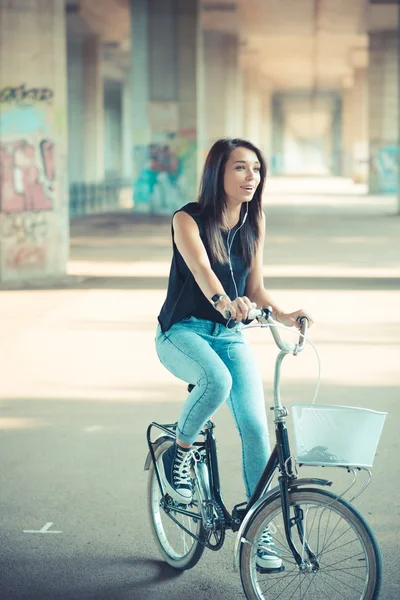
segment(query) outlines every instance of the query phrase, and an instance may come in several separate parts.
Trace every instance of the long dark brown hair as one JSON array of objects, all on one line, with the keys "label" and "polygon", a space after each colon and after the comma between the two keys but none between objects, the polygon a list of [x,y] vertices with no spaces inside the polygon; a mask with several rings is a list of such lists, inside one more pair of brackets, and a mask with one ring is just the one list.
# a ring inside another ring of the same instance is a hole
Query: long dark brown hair
[{"label": "long dark brown hair", "polygon": [[243,202],[241,209],[241,223],[246,210],[248,210],[247,219],[238,232],[240,239],[243,256],[246,265],[250,267],[261,237],[261,229],[260,225],[262,209],[262,196],[267,169],[265,160],[260,150],[249,141],[238,138],[219,139],[211,148],[205,161],[198,200],[200,213],[204,219],[205,235],[212,262],[223,264],[229,261],[221,230],[225,224],[224,215],[226,207],[226,197],[224,187],[224,179],[225,167],[231,152],[238,147],[243,147],[255,152],[260,163],[260,182],[251,201],[246,206]]}]

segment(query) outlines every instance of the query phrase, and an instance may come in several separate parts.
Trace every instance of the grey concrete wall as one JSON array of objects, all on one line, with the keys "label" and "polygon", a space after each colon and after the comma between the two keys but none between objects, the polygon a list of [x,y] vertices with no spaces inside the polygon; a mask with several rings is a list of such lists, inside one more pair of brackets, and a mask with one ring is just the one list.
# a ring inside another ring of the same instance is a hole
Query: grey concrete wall
[{"label": "grey concrete wall", "polygon": [[67,175],[67,116],[65,10],[64,1],[42,2],[35,0],[25,0],[23,12],[15,3],[0,3],[0,158],[1,168],[0,191],[0,281],[6,281],[63,275],[66,270],[69,231]]}]

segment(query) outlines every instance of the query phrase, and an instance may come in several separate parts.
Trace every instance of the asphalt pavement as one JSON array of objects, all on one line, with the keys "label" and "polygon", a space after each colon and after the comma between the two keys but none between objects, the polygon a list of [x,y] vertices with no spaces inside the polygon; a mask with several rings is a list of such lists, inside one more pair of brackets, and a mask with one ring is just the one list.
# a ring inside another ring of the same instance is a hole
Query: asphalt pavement
[{"label": "asphalt pavement", "polygon": [[[24,289],[3,285],[0,294],[0,452],[1,458],[0,521],[1,600],[175,600],[244,599],[239,574],[233,571],[233,536],[218,553],[207,551],[195,569],[179,574],[162,562],[151,536],[146,504],[146,428],[150,421],[174,422],[185,395],[185,386],[160,366],[153,346],[156,317],[165,295],[171,251],[169,218],[125,212],[76,218],[71,224],[71,252],[68,277],[56,282],[27,283]],[[375,531],[385,559],[382,600],[397,600],[400,596],[400,545],[399,456],[400,222],[395,198],[363,196],[355,189],[326,186],[322,193],[293,187],[290,192],[271,186],[266,198],[267,238],[265,249],[265,282],[277,302],[288,311],[303,307],[312,313],[316,323],[309,333],[321,360],[321,383],[317,402],[364,407],[389,412],[374,464],[372,482],[356,503]],[[215,415],[223,494],[229,508],[245,498],[241,475],[239,439],[226,406]],[[318,362],[311,346],[300,356],[288,359],[282,370],[282,400],[288,407],[295,402],[312,402],[317,382]],[[247,331],[263,373],[266,400],[270,406],[275,347],[268,331],[255,329]],[[343,490],[350,476],[336,469],[309,468],[304,474],[333,478],[335,491]]]}]

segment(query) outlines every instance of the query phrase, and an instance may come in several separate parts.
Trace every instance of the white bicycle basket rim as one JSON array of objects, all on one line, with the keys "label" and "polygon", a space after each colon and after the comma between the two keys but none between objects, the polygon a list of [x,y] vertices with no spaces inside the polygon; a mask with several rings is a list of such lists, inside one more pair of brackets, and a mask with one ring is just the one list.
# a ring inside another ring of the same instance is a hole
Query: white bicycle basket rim
[{"label": "white bicycle basket rim", "polygon": [[363,408],[334,405],[296,404],[291,407],[295,441],[297,453],[296,458],[298,462],[306,465],[327,466],[372,467],[377,448],[387,413]]}]

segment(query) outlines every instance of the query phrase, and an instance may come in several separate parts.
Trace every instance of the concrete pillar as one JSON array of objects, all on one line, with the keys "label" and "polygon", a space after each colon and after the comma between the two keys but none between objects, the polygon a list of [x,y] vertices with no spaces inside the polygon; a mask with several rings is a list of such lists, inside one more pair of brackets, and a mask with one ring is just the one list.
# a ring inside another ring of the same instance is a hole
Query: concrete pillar
[{"label": "concrete pillar", "polygon": [[255,144],[260,146],[261,140],[261,123],[263,119],[263,110],[262,93],[260,89],[260,74],[256,70],[245,68],[243,75],[243,122],[244,136]]},{"label": "concrete pillar", "polygon": [[88,182],[101,182],[104,178],[104,114],[103,81],[101,70],[101,50],[99,38],[96,36],[86,36],[83,42],[84,95],[85,110],[84,135],[85,161],[85,180]]},{"label": "concrete pillar", "polygon": [[353,92],[354,96],[353,103],[353,131],[354,135],[353,144],[353,171],[352,176],[355,183],[366,183],[368,178],[368,85],[368,81],[367,70],[357,68],[354,72],[354,85]]},{"label": "concrete pillar", "polygon": [[353,176],[353,149],[355,136],[354,127],[354,93],[352,85],[351,87],[345,87],[342,92],[342,147],[341,166],[342,176],[349,178]]},{"label": "concrete pillar", "polygon": [[262,89],[261,102],[261,112],[260,135],[260,142],[259,144],[261,149],[265,155],[268,163],[272,152],[272,94],[265,81]]},{"label": "concrete pillar", "polygon": [[132,180],[134,171],[132,151],[132,121],[131,78],[130,69],[125,72],[124,80],[122,86],[122,175],[124,179]]},{"label": "concrete pillar", "polygon": [[399,130],[399,57],[398,36],[397,31],[374,31],[369,34],[369,136],[370,157],[369,188],[370,193],[396,193],[398,189],[400,149]]},{"label": "concrete pillar", "polygon": [[119,179],[122,174],[122,84],[118,81],[108,80],[104,82],[104,141],[103,145],[104,151],[104,173],[107,180]]},{"label": "concrete pillar", "polygon": [[[175,206],[188,198],[193,201],[197,198],[198,184],[197,170],[198,144],[198,109],[197,96],[199,84],[197,72],[198,67],[199,39],[200,34],[199,27],[199,5],[197,0],[178,0],[176,4],[177,16],[177,35],[175,49],[178,59],[177,85],[178,119],[178,126],[175,146],[171,144],[171,160],[166,163],[170,171],[170,180],[177,192],[175,202]],[[173,209],[173,204],[168,202]],[[176,160],[176,171],[174,166]]]},{"label": "concrete pillar", "polygon": [[261,149],[265,153],[267,157],[271,154],[272,138],[272,98],[268,83],[263,74],[256,69],[245,68],[243,71],[242,87],[243,91],[243,135]]},{"label": "concrete pillar", "polygon": [[134,209],[139,212],[171,213],[186,201],[195,200],[197,191],[198,138],[198,58],[199,52],[198,29],[199,7],[198,0],[131,0],[132,30],[131,109],[134,172]]},{"label": "concrete pillar", "polygon": [[85,125],[84,82],[83,43],[83,37],[77,36],[68,39],[67,50],[68,100],[68,169],[69,183],[83,182],[85,179],[85,145],[84,141]]},{"label": "concrete pillar", "polygon": [[241,88],[242,82],[238,62],[238,37],[233,34],[207,30],[203,32],[204,50],[204,63],[205,93],[203,109],[204,110],[205,144],[205,153],[216,140],[225,137],[239,137],[243,134],[242,119]]},{"label": "concrete pillar", "polygon": [[271,154],[270,164],[271,166],[270,171],[272,175],[281,175],[284,171],[285,166],[284,163],[284,143],[285,119],[283,111],[281,98],[279,94],[274,94],[272,98],[272,131]]},{"label": "concrete pillar", "polygon": [[325,132],[325,155],[327,158],[326,163],[330,173],[334,176],[342,176],[342,166],[341,157],[343,145],[342,126],[342,102],[340,96],[337,96],[336,102],[332,109],[331,115],[332,115],[331,127]]},{"label": "concrete pillar", "polygon": [[69,247],[67,165],[67,128],[65,6],[64,0],[25,0],[23,11],[17,2],[0,2],[0,234],[0,281],[21,281],[29,279],[54,277],[65,274]]}]

